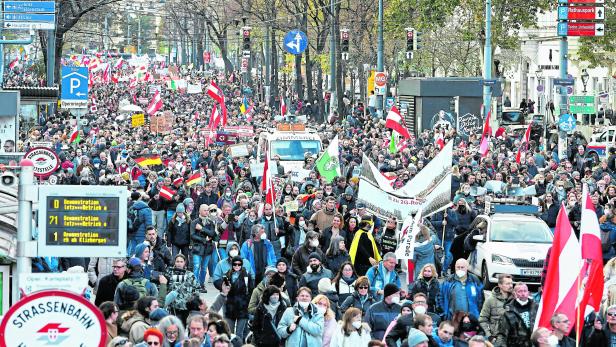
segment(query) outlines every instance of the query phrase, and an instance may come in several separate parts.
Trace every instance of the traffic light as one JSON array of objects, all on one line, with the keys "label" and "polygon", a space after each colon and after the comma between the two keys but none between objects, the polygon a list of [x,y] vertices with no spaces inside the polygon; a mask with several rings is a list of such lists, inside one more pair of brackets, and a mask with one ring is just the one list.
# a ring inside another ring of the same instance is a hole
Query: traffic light
[{"label": "traffic light", "polygon": [[341,52],[344,53],[348,53],[349,51],[349,33],[348,29],[342,29],[341,32]]},{"label": "traffic light", "polygon": [[243,51],[250,51],[251,49],[251,42],[250,37],[251,31],[250,33],[250,28],[244,27],[243,29],[242,27],[243,46],[242,46]]},{"label": "traffic light", "polygon": [[413,51],[414,49],[414,42],[415,30],[412,28],[406,28],[406,52],[408,53]]},{"label": "traffic light", "polygon": [[421,47],[421,40],[420,35],[421,37],[421,32],[414,30],[413,31],[413,50],[419,50]]}]

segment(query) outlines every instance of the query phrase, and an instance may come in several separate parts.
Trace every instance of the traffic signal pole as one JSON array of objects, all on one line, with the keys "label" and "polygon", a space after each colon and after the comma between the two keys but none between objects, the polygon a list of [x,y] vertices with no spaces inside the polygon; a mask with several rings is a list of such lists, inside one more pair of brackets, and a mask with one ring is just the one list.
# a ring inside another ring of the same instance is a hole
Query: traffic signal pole
[{"label": "traffic signal pole", "polygon": [[[377,60],[377,72],[384,72],[384,51],[383,28],[383,0],[379,0],[378,5],[378,37]],[[378,116],[381,117],[383,116],[383,105],[384,95],[377,95],[377,102],[376,107]],[[387,88],[384,89],[387,90]]]},{"label": "traffic signal pole", "polygon": [[[563,36],[560,41],[560,53],[559,71],[561,80],[567,79],[568,71],[568,45],[567,36]],[[567,135],[565,131],[560,130],[560,126],[558,129],[558,153],[559,161],[565,159],[566,155],[567,141]],[[560,86],[559,90],[560,92],[560,96],[559,115],[561,116],[567,113],[567,86]]]},{"label": "traffic signal pole", "polygon": [[[486,0],[485,5],[485,14],[486,18],[485,29],[484,61],[484,80],[490,80],[492,77],[492,56],[491,33],[491,0]],[[492,88],[488,83],[484,83],[483,90],[483,105],[484,109],[483,116],[485,119],[490,111],[491,106]]]}]

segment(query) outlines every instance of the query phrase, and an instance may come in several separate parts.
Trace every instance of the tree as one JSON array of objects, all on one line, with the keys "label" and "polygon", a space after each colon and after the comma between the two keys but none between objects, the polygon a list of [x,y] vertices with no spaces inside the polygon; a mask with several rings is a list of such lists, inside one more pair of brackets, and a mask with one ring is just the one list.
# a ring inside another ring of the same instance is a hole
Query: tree
[{"label": "tree", "polygon": [[[55,49],[54,82],[58,82],[62,53],[65,41],[65,36],[80,20],[83,16],[95,10],[120,1],[121,0],[84,0],[80,1],[62,0],[56,0],[57,11],[55,37]],[[44,60],[46,66],[48,61],[47,52],[47,31],[39,31],[39,36],[43,52]]]},{"label": "tree", "polygon": [[589,63],[591,67],[604,66],[609,67],[610,74],[613,75],[616,73],[616,31],[610,29],[616,27],[616,3],[610,1],[600,5],[605,6],[605,28],[609,28],[604,31],[604,36],[596,37],[584,37],[580,38],[577,54],[578,59]]}]

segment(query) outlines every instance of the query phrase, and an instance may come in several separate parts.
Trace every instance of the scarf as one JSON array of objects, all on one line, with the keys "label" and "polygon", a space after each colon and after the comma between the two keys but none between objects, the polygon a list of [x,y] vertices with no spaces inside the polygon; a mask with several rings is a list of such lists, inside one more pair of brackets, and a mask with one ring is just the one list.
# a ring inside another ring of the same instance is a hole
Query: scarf
[{"label": "scarf", "polygon": [[272,320],[274,319],[278,308],[280,304],[280,302],[279,300],[276,304],[272,304],[271,302],[268,304],[264,304],[264,306],[265,308],[272,318]]},{"label": "scarf", "polygon": [[372,234],[360,228],[355,235],[353,239],[349,253],[350,258],[352,263],[355,264],[355,259],[360,238],[361,238],[362,233],[366,233],[367,237],[371,241],[374,258],[377,262],[381,260],[381,257],[378,250],[376,243]]}]

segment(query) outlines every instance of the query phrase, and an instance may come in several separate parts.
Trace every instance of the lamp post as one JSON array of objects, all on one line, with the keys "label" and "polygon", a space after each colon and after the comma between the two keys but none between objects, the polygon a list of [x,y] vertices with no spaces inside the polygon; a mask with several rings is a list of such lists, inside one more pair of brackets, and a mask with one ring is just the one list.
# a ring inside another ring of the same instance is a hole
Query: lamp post
[{"label": "lamp post", "polygon": [[586,69],[583,69],[582,71],[581,78],[583,86],[583,93],[586,94],[587,92],[587,84],[589,79],[589,75]]},{"label": "lamp post", "polygon": [[539,95],[538,96],[538,105],[537,109],[540,112],[542,106],[543,90],[542,86],[543,80],[542,81],[543,75],[543,71],[540,69],[536,69],[535,73],[537,80],[537,90]]}]

